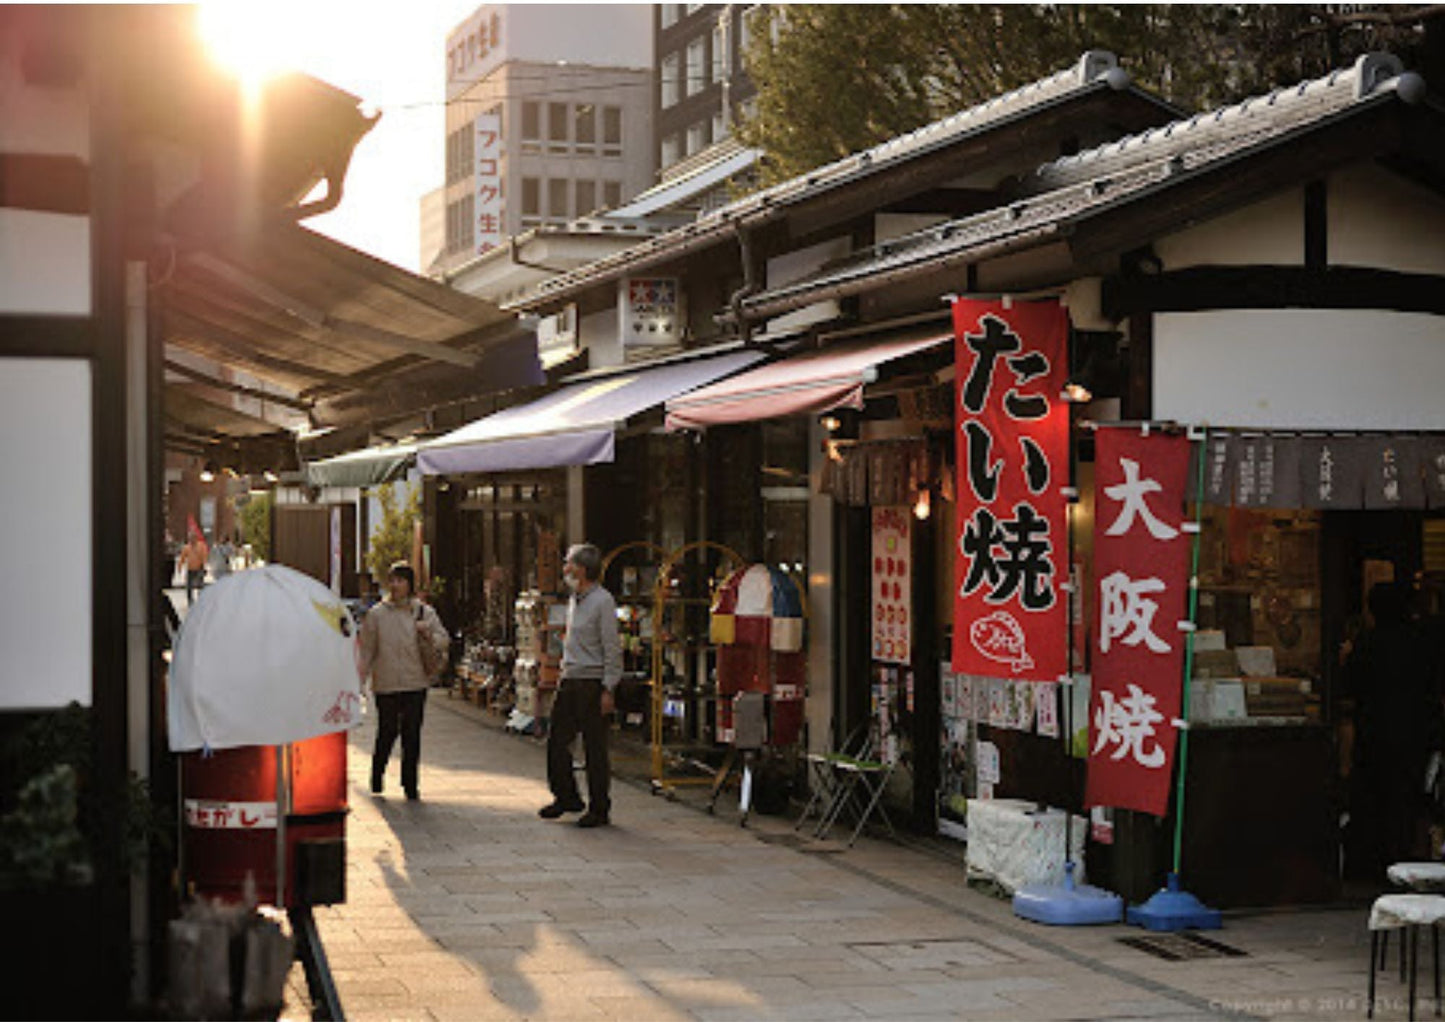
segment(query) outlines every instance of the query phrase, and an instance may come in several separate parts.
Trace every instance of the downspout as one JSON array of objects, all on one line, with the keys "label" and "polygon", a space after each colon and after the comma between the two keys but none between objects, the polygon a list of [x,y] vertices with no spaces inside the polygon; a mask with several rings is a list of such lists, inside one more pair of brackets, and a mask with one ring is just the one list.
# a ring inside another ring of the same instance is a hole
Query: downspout
[{"label": "downspout", "polygon": [[739,219],[732,224],[738,241],[743,272],[743,285],[729,298],[729,304],[739,336],[745,345],[751,345],[752,325],[747,317],[743,307],[744,300],[758,292],[759,288],[755,274],[752,253],[751,236]]}]

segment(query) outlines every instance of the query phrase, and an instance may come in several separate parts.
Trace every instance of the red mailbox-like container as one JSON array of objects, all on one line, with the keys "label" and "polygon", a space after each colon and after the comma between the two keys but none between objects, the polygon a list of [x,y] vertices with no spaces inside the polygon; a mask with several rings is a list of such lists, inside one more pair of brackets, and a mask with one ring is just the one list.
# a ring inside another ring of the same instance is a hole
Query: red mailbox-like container
[{"label": "red mailbox-like container", "polygon": [[[240,901],[247,875],[254,876],[259,898],[281,905],[330,904],[344,901],[347,733],[339,731],[283,747],[282,761],[287,767],[278,806],[277,746],[251,746],[205,753],[183,753],[181,785],[185,822],[183,834],[186,882],[197,894]],[[278,841],[284,831],[286,881],[277,892]]]}]

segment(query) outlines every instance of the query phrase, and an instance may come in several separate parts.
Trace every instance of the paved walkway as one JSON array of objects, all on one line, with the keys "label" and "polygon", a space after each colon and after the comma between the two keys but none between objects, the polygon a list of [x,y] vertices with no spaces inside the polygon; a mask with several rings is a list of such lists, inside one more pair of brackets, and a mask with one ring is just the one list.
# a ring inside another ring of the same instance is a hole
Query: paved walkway
[{"label": "paved walkway", "polygon": [[[351,746],[348,903],[318,912],[319,922],[344,1006],[353,1019],[833,1019],[1103,1019],[1216,1018],[1230,1014],[1292,1018],[1363,1018],[1367,957],[1363,910],[1298,912],[1230,918],[1218,937],[1246,956],[1170,963],[1118,942],[1142,932],[1131,928],[1065,929],[1039,927],[1013,918],[1005,903],[966,888],[959,864],[865,837],[852,851],[816,851],[794,842],[785,820],[756,817],[748,830],[737,826],[731,801],[716,818],[627,784],[614,785],[614,827],[589,831],[534,815],[547,798],[541,745],[494,729],[470,706],[438,692],[429,700],[419,804],[401,798],[395,758],[381,799],[367,792],[371,723],[356,732]],[[1377,1018],[1404,1018],[1403,987],[1388,976]],[[293,994],[289,1013],[304,1018],[305,1005]]]}]

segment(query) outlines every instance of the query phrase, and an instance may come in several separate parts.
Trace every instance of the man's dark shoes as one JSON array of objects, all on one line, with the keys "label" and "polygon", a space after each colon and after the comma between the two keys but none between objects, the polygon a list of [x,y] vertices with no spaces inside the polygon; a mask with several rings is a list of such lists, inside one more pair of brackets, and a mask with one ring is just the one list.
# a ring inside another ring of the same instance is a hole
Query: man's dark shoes
[{"label": "man's dark shoes", "polygon": [[370,786],[372,794],[381,794],[383,790],[383,779],[381,775],[373,774],[371,778]]},{"label": "man's dark shoes", "polygon": [[581,828],[592,828],[608,826],[610,822],[608,815],[594,812],[595,811],[589,811],[577,820],[577,826]]},{"label": "man's dark shoes", "polygon": [[544,819],[556,819],[567,813],[580,812],[586,807],[580,803],[566,803],[555,801],[539,810],[538,815]]},{"label": "man's dark shoes", "polygon": [[408,801],[419,801],[419,792],[416,788],[406,789],[406,797]]}]

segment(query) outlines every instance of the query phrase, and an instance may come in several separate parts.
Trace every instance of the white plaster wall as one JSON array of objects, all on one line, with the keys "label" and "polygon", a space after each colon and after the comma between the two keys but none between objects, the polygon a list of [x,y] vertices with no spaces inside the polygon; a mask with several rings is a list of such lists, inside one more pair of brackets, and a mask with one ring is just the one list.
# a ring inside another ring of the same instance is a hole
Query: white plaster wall
[{"label": "white plaster wall", "polygon": [[1445,429],[1445,401],[1440,398],[1445,379],[1445,317],[1369,310],[1242,310],[1160,314],[1154,318],[1154,418],[1224,426],[1287,429]]},{"label": "white plaster wall", "polygon": [[[89,217],[0,207],[0,314],[86,315],[91,311]],[[0,39],[0,152],[88,158],[89,146],[88,108],[80,89],[39,88],[24,81],[20,66],[20,38]]]},{"label": "white plaster wall", "polygon": [[1329,238],[1329,258],[1332,265],[1365,266],[1412,273],[1445,274],[1445,200],[1408,180],[1374,165],[1361,165],[1331,176],[1328,182]]},{"label": "white plaster wall", "polygon": [[1254,264],[1302,265],[1304,255],[1304,201],[1302,189],[1293,189],[1227,214],[1158,239],[1154,247],[1166,271],[1197,266],[1221,266]]},{"label": "white plaster wall", "polygon": [[[92,702],[92,409],[92,372],[86,359],[0,358],[0,475],[9,482],[0,488],[0,559],[12,580],[24,579],[24,594],[13,587],[0,619],[0,709],[42,709],[63,707],[73,700],[87,706]],[[43,491],[22,481],[43,481]],[[110,494],[106,499],[124,499],[124,495]]]}]

